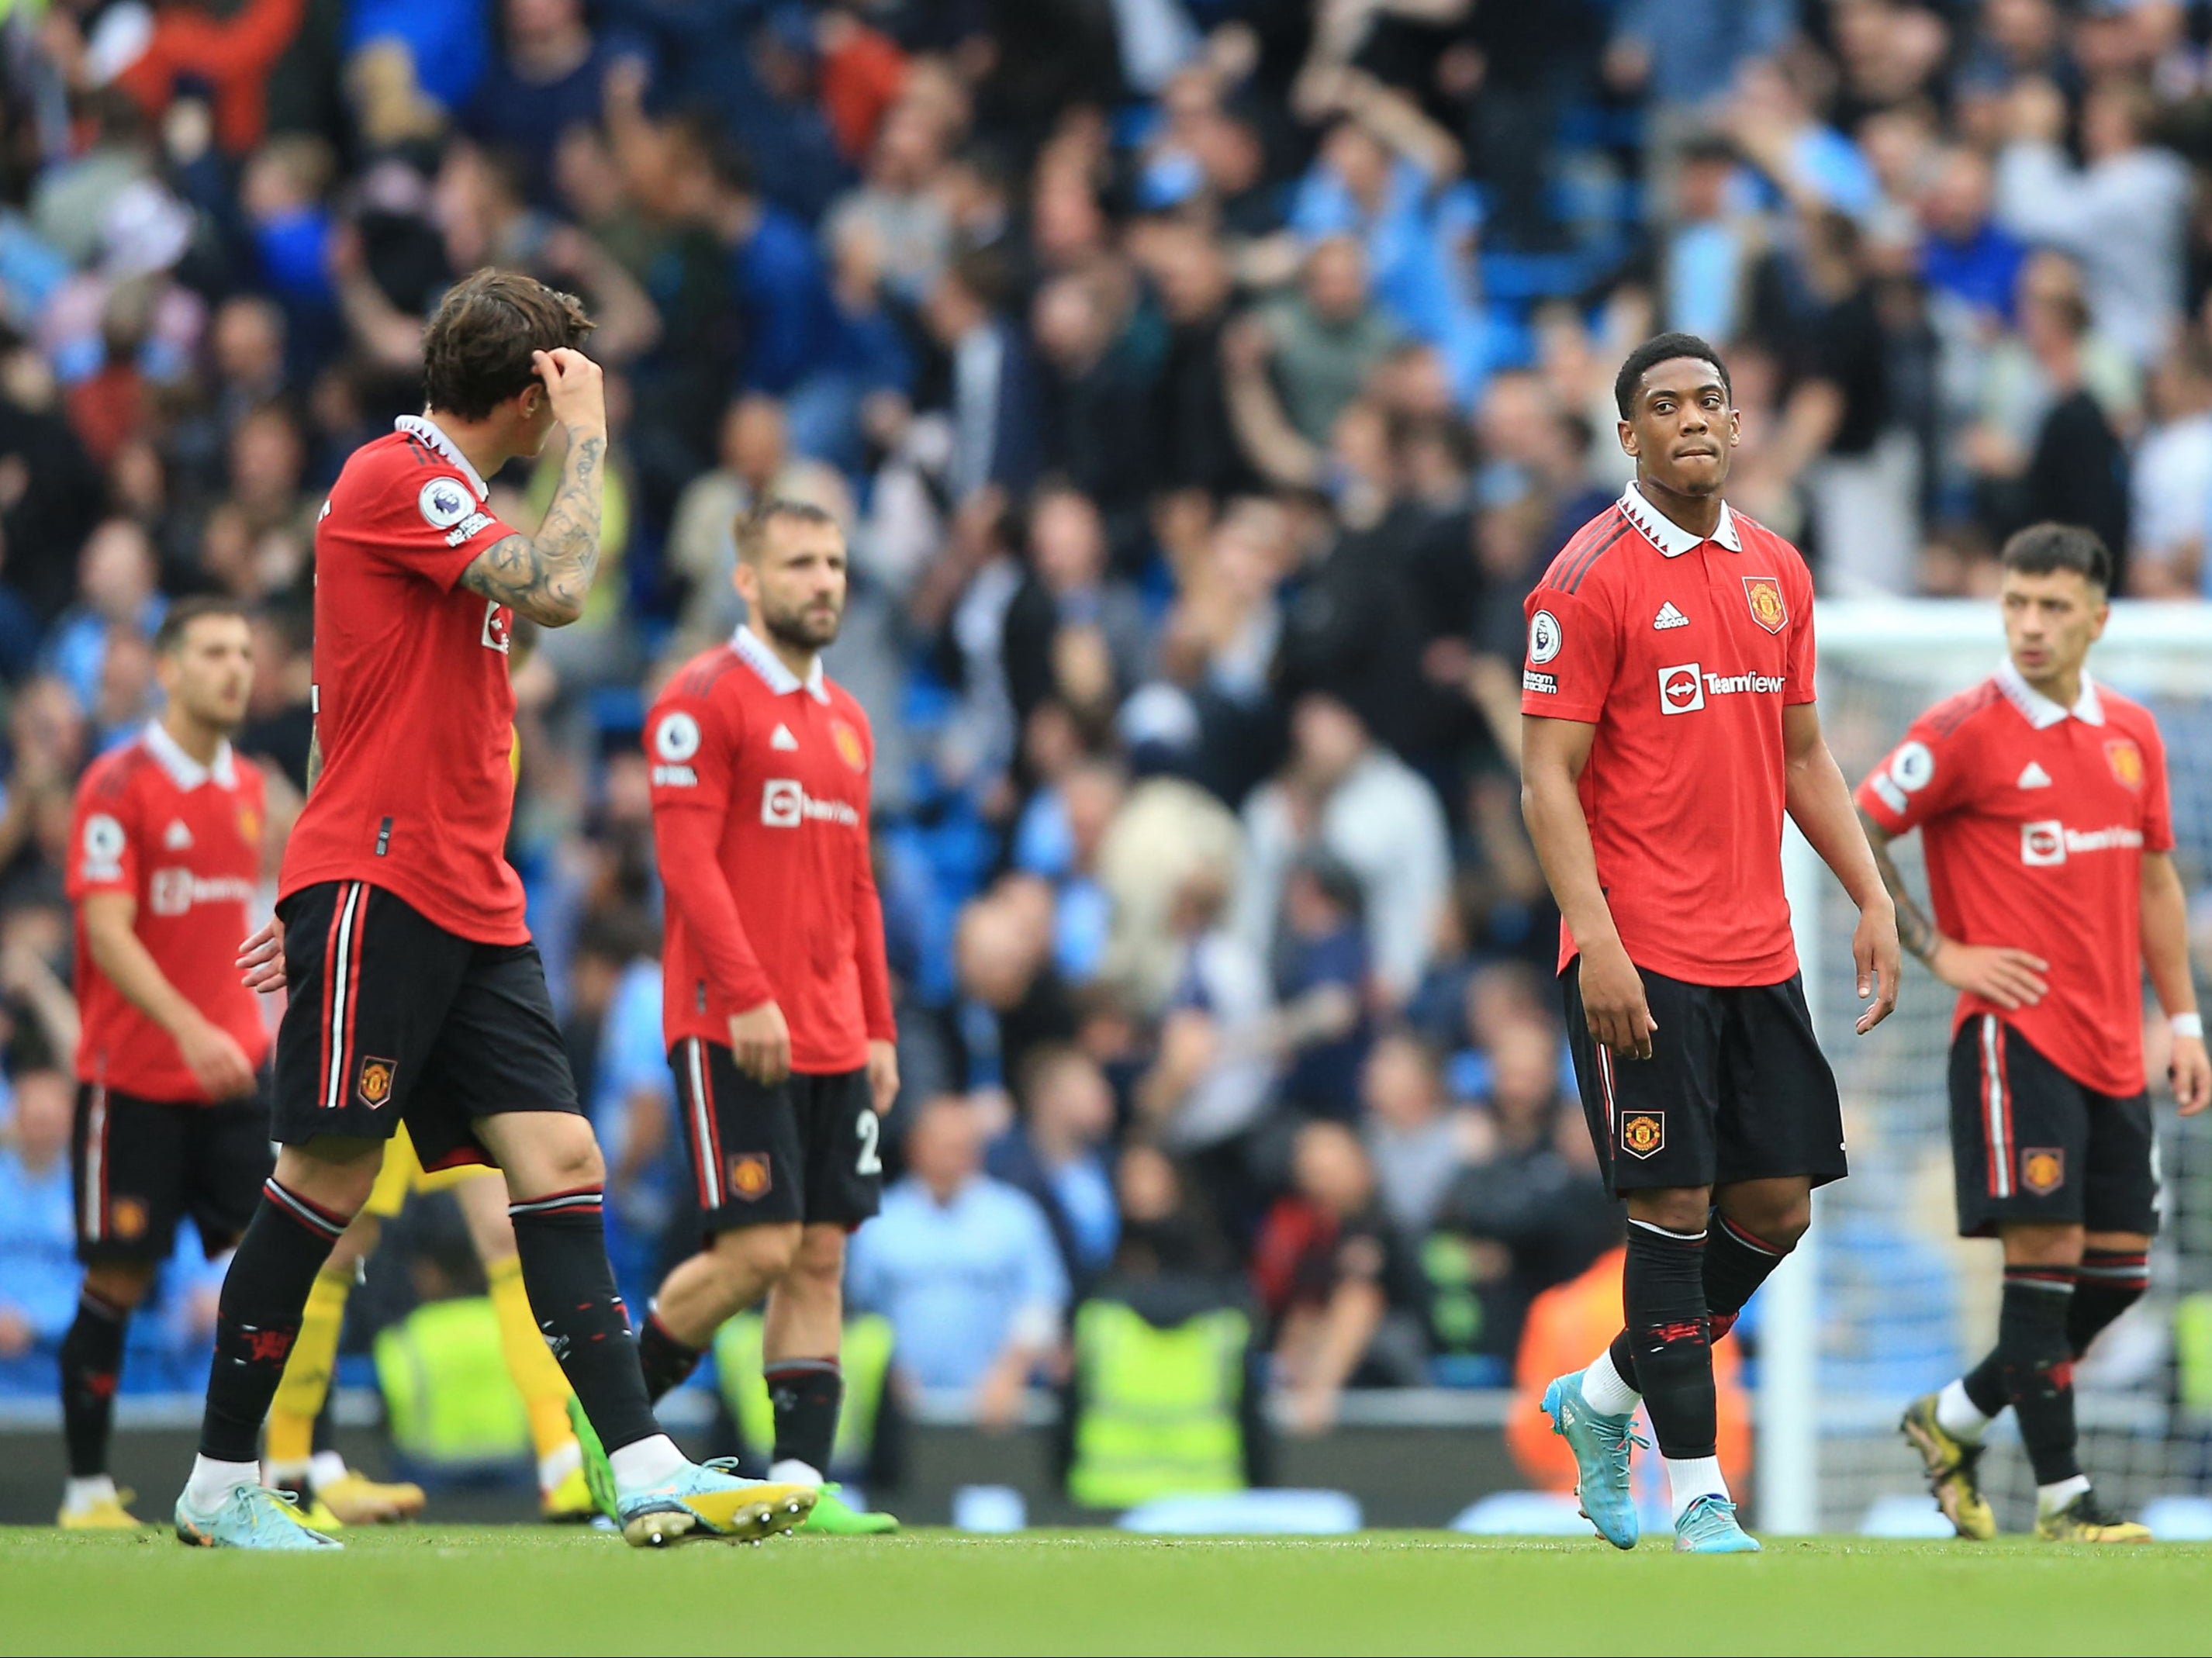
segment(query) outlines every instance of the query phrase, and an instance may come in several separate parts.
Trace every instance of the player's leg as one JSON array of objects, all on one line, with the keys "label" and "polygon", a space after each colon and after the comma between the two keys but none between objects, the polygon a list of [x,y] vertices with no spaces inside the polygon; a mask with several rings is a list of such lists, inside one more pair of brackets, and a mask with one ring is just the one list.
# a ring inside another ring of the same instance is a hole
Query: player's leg
[{"label": "player's leg", "polygon": [[508,1375],[524,1401],[537,1461],[542,1515],[555,1521],[586,1521],[597,1511],[585,1480],[581,1451],[568,1412],[574,1395],[539,1329],[525,1287],[504,1182],[487,1169],[451,1186],[485,1274],[500,1330],[502,1352]]},{"label": "player's leg", "polygon": [[830,1473],[842,1398],[843,1272],[848,1233],[878,1212],[880,1201],[879,1124],[865,1069],[845,1073],[793,1077],[796,1111],[804,1144],[806,1218],[796,1258],[769,1294],[763,1333],[763,1375],[775,1422],[771,1479],[811,1484],[824,1492],[803,1530],[832,1535],[884,1534],[898,1528],[893,1515],[856,1510],[825,1478]]},{"label": "player's leg", "polygon": [[1751,1297],[1796,1247],[1810,1226],[1812,1181],[1808,1175],[1787,1175],[1731,1182],[1717,1189],[1708,1236],[1704,1281],[1715,1341],[1729,1333]]},{"label": "player's leg", "polygon": [[[268,1485],[298,1495],[309,1523],[325,1530],[349,1522],[347,1517],[317,1502],[313,1466],[317,1424],[330,1398],[346,1306],[361,1267],[380,1239],[381,1218],[368,1206],[354,1218],[313,1282],[292,1349],[270,1407],[264,1451],[264,1473]],[[363,1521],[392,1516],[362,1515]]]},{"label": "player's leg", "polygon": [[65,1528],[107,1529],[137,1526],[108,1472],[114,1396],[119,1380],[129,1319],[148,1292],[159,1264],[167,1254],[183,1206],[183,1108],[149,1104],[88,1084],[78,1090],[73,1139],[72,1173],[77,1257],[85,1266],[77,1311],[58,1352],[59,1382],[69,1475],[57,1521]]},{"label": "player's leg", "polygon": [[487,1151],[506,1175],[513,1227],[527,1298],[605,1456],[625,1539],[639,1546],[706,1537],[753,1540],[801,1523],[815,1502],[812,1491],[748,1480],[689,1461],[654,1421],[627,1317],[607,1256],[603,1224],[605,1163],[575,1094],[536,948],[477,946],[423,1071],[423,1090],[407,1121],[425,1168],[434,1171]]},{"label": "player's leg", "polygon": [[794,1076],[770,1087],[759,1083],[737,1067],[728,1047],[688,1037],[670,1054],[686,1147],[690,1154],[704,1246],[672,1271],[659,1289],[640,1333],[640,1356],[649,1392],[656,1400],[690,1376],[722,1322],[758,1303],[791,1269],[799,1253],[808,1193],[809,1165],[799,1121],[798,1096],[807,1079]]}]

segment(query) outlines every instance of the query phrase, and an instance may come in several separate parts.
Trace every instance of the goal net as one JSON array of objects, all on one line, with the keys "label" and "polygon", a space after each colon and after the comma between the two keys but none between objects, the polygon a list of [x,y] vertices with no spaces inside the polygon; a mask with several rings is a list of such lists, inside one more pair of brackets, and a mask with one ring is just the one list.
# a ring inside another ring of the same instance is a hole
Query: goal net
[{"label": "goal net", "polygon": [[[2002,1258],[1994,1242],[1962,1241],[1955,1234],[1945,1077],[1954,993],[1908,958],[1898,1011],[1881,1029],[1862,1040],[1850,1029],[1856,1011],[1849,944],[1856,912],[1793,829],[1785,863],[1806,983],[1823,1044],[1835,1066],[1845,1110],[1852,1175],[1820,1193],[1808,1250],[1761,1292],[1757,1320],[1761,1521],[1771,1530],[1910,1532],[1939,1521],[1895,1423],[1905,1404],[1971,1364],[1994,1339]],[[2165,1183],[2161,1230],[2152,1255],[2152,1293],[2099,1340],[2076,1375],[2084,1467],[2112,1504],[2134,1513],[2160,1500],[2212,1494],[2212,1114],[2182,1122],[2162,1078],[2162,1029],[2154,1029],[2150,1060]],[[1826,739],[1853,787],[1930,703],[1985,678],[2002,659],[2002,628],[1993,603],[1824,602],[1820,612],[1820,695]],[[2090,661],[2091,677],[2148,704],[2159,719],[2169,755],[2178,857],[2192,901],[2193,937],[2212,920],[2212,605],[2115,604],[2111,627]],[[2028,1528],[2033,1521],[2033,1483],[2008,1414],[1988,1436],[1986,1491],[2008,1532]],[[1924,905],[1918,835],[1895,844],[1899,865]],[[2212,1524],[2212,1503],[2160,1503],[2171,1525]],[[2146,986],[2144,1011],[2155,1028],[2158,1005]]]}]

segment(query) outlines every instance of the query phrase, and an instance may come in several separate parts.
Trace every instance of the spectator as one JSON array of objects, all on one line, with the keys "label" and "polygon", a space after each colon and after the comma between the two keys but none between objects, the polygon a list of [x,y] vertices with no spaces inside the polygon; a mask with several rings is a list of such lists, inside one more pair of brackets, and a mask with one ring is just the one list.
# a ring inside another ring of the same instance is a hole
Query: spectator
[{"label": "spectator", "polygon": [[149,641],[167,605],[158,587],[155,553],[143,528],[125,519],[111,519],[96,529],[80,554],[79,603],[58,619],[47,641],[46,665],[88,710],[96,702],[112,629]]},{"label": "spectator", "polygon": [[1292,429],[1309,444],[1326,447],[1339,416],[1358,393],[1368,373],[1400,337],[1400,330],[1382,312],[1371,294],[1366,254],[1357,239],[1339,233],[1320,240],[1306,255],[1296,294],[1271,303],[1258,313],[1251,339],[1262,345],[1283,415]]},{"label": "spectator", "polygon": [[1149,629],[1139,602],[1125,584],[1109,575],[1106,525],[1097,504],[1068,480],[1054,479],[1043,485],[1033,497],[1029,519],[1030,569],[1006,609],[1003,653],[1008,690],[1017,720],[1025,723],[1046,697],[1055,697],[1095,728],[1104,726],[1113,707],[1148,674]]},{"label": "spectator", "polygon": [[505,48],[480,81],[461,118],[464,127],[487,146],[514,154],[521,162],[523,190],[532,201],[550,200],[553,155],[564,132],[572,126],[591,125],[599,118],[605,78],[612,56],[590,29],[582,0],[501,0]]},{"label": "spectator", "polygon": [[1471,1138],[1467,1124],[1448,1108],[1437,1055],[1419,1035],[1401,1028],[1377,1038],[1360,1073],[1361,1100],[1365,1119],[1364,1136],[1383,1208],[1392,1222],[1408,1240],[1425,1237],[1445,1194],[1465,1162]]},{"label": "spectator", "polygon": [[2194,594],[2205,568],[2208,514],[2212,514],[2212,344],[2194,334],[2153,369],[2150,385],[2154,421],[2137,449],[2132,468],[2130,521],[2133,546],[2130,563],[2133,591],[2157,598]]},{"label": "spectator", "polygon": [[848,1291],[855,1307],[883,1314],[893,1326],[896,1360],[903,1373],[922,1388],[958,1390],[986,1426],[1004,1429],[1018,1423],[1030,1382],[1059,1344],[1071,1292],[1048,1221],[1033,1198],[982,1173],[982,1129],[973,1104],[945,1096],[925,1103],[908,1130],[905,1156],[910,1172],[885,1192],[880,1215],[853,1239],[848,1264]]},{"label": "spectator", "polygon": [[1042,459],[1033,367],[1019,331],[999,313],[1001,276],[997,262],[982,253],[969,253],[956,259],[932,288],[922,308],[923,317],[939,349],[951,356],[951,374],[948,411],[954,430],[948,481],[957,501],[969,500],[988,483],[1018,495],[1033,483]]},{"label": "spectator", "polygon": [[1103,1152],[1115,1127],[1115,1102],[1109,1086],[1096,1062],[1075,1048],[1054,1045],[1040,1048],[1030,1054],[1016,1091],[1020,1111],[1018,1121],[991,1144],[984,1163],[987,1174],[1034,1199],[1051,1229],[1066,1279],[1079,1298],[1114,1260],[1120,1232],[1114,1177]]},{"label": "spectator", "polygon": [[60,1070],[37,1070],[17,1075],[8,1144],[0,1144],[0,1392],[44,1393],[51,1390],[61,1339],[76,1315],[79,1272],[74,1256],[69,1147],[75,1094],[68,1075]]},{"label": "spectator", "polygon": [[1278,1090],[1282,1101],[1299,1114],[1349,1120],[1357,1111],[1359,1073],[1368,1047],[1369,950],[1362,926],[1360,884],[1350,871],[1323,854],[1304,859],[1291,869],[1285,887],[1282,924],[1277,937],[1273,971],[1277,1036],[1285,1067]]}]

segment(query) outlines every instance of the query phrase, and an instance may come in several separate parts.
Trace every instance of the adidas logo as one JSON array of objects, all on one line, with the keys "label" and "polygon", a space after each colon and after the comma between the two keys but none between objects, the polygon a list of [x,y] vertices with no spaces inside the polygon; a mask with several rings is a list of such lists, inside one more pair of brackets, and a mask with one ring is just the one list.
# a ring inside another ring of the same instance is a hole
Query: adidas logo
[{"label": "adidas logo", "polygon": [[770,739],[770,747],[774,750],[786,751],[796,750],[799,745],[795,738],[785,725],[779,723],[775,727]]},{"label": "adidas logo", "polygon": [[1679,610],[1671,601],[1664,602],[1652,625],[1655,630],[1665,630],[1689,625],[1689,618]]},{"label": "adidas logo", "polygon": [[163,845],[167,850],[179,851],[191,848],[194,843],[193,838],[187,827],[179,820],[173,820],[165,831]]},{"label": "adidas logo", "polygon": [[2017,786],[2023,790],[2052,787],[2052,780],[2039,762],[2031,760],[2017,779]]}]

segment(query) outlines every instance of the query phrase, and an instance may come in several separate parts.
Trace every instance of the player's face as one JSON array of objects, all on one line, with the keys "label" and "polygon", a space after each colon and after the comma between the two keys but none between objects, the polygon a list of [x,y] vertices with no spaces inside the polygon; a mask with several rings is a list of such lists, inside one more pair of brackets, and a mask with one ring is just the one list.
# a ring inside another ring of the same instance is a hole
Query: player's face
[{"label": "player's face", "polygon": [[166,694],[197,722],[225,732],[234,730],[245,718],[253,674],[252,644],[250,625],[241,617],[209,615],[191,623],[175,648],[160,660],[157,675]]},{"label": "player's face", "polygon": [[756,561],[740,561],[736,580],[757,628],[787,645],[805,651],[820,651],[837,637],[847,591],[847,556],[843,537],[835,526],[779,517],[769,525],[765,544]]},{"label": "player's face", "polygon": [[1677,358],[1656,364],[1644,374],[1629,419],[1620,423],[1620,439],[1624,451],[1638,461],[1640,478],[1676,494],[1692,496],[1714,495],[1723,487],[1741,433],[1740,418],[1713,363],[1695,358]]},{"label": "player's face", "polygon": [[2081,670],[2091,645],[2102,635],[2110,613],[2106,593],[2081,574],[2065,569],[2039,575],[2006,570],[2001,586],[2001,604],[2011,660],[2030,684],[2069,679]]}]

